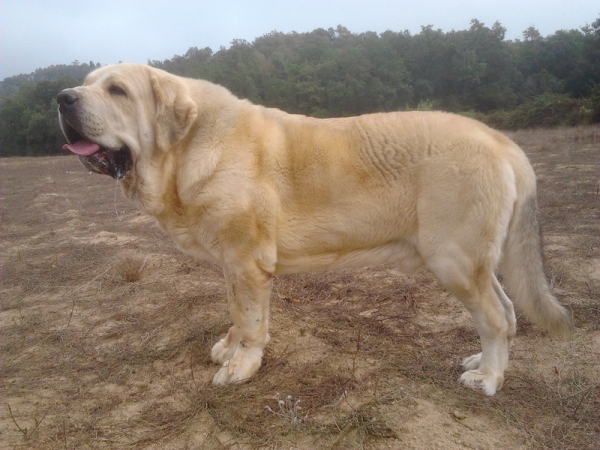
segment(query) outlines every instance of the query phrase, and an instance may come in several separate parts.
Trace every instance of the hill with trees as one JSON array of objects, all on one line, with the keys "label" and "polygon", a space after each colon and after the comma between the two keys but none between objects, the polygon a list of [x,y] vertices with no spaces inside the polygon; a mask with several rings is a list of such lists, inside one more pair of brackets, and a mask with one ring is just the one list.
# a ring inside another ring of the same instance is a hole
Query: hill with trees
[{"label": "hill with trees", "polygon": [[[252,41],[234,40],[229,49],[191,48],[183,55],[162,61],[149,61],[150,65],[183,76],[206,79],[225,86],[238,96],[263,105],[317,117],[349,116],[374,112],[413,109],[438,109],[470,115],[500,129],[582,124],[600,122],[600,18],[590,25],[577,30],[561,30],[544,38],[533,26],[524,31],[522,40],[505,40],[505,29],[497,21],[491,28],[475,19],[468,30],[444,32],[425,25],[417,35],[408,32],[354,33],[342,26],[303,33],[272,32]],[[0,155],[52,154],[59,152],[63,140],[57,125],[55,94],[65,87],[79,84],[85,75],[100,64],[80,64],[76,62],[69,66],[52,66],[29,75],[7,78],[0,85]]]}]

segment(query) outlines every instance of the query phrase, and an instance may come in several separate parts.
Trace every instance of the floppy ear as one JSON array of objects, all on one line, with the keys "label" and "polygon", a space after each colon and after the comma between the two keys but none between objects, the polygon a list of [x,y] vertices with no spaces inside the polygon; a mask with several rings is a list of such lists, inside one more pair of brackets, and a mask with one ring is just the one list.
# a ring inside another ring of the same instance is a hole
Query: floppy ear
[{"label": "floppy ear", "polygon": [[150,79],[156,102],[155,131],[157,147],[165,151],[185,137],[189,131],[197,116],[197,107],[190,95],[185,84],[176,77],[169,74],[150,72]]}]

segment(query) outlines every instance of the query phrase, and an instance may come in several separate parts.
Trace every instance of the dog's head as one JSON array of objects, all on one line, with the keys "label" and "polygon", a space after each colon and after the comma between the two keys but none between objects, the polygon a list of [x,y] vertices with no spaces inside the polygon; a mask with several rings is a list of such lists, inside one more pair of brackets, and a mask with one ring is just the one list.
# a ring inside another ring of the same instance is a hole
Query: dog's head
[{"label": "dog's head", "polygon": [[91,171],[112,176],[118,180],[134,177],[138,163],[145,157],[150,157],[152,153],[166,151],[186,136],[197,116],[197,108],[189,94],[185,83],[179,78],[160,70],[143,65],[119,64],[99,69],[89,74],[82,86],[63,90],[57,96],[60,126],[68,143],[63,147],[78,155],[84,166]]}]

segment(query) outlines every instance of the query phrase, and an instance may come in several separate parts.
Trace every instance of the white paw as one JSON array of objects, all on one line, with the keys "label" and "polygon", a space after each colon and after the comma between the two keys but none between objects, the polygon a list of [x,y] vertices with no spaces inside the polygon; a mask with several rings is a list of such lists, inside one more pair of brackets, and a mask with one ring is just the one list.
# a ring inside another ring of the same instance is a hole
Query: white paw
[{"label": "white paw", "polygon": [[219,364],[223,364],[230,360],[234,354],[237,347],[237,345],[233,345],[227,346],[225,337],[218,342],[214,345],[211,351],[211,358],[214,363]]},{"label": "white paw", "polygon": [[469,370],[475,370],[479,368],[481,360],[482,353],[479,353],[466,358],[462,361],[462,366]]},{"label": "white paw", "polygon": [[263,350],[259,348],[248,348],[238,347],[234,354],[228,362],[227,360],[213,378],[213,384],[218,385],[223,385],[233,383],[237,383],[245,381],[257,372],[261,364]]},{"label": "white paw", "polygon": [[462,374],[460,379],[462,383],[471,388],[481,388],[487,395],[491,396],[495,394],[502,386],[504,379],[502,375],[497,375],[491,374],[478,370],[468,370]]}]

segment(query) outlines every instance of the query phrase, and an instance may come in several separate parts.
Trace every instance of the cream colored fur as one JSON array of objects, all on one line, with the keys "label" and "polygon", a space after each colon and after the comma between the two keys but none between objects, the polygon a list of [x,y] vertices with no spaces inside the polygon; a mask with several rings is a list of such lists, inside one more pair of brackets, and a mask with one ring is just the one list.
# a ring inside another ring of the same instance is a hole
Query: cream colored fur
[{"label": "cream colored fur", "polygon": [[[108,148],[130,147],[135,168],[120,182],[125,195],[138,204],[188,254],[218,263],[224,270],[233,327],[212,349],[212,360],[222,366],[213,378],[216,385],[244,381],[259,369],[264,348],[268,342],[269,301],[272,277],[277,274],[394,263],[408,273],[426,264],[449,291],[470,311],[481,338],[482,352],[464,360],[463,382],[493,395],[502,385],[511,341],[517,328],[512,304],[494,275],[505,251],[504,273],[519,305],[533,321],[552,333],[568,330],[569,316],[553,295],[543,272],[537,223],[535,175],[524,153],[507,137],[474,120],[440,112],[402,112],[333,119],[315,119],[258,106],[234,97],[228,90],[208,82],[177,77],[147,66],[121,64],[95,70],[78,89],[80,115],[91,118],[81,131],[90,139]],[[125,89],[127,96],[111,94],[111,84]]]}]

